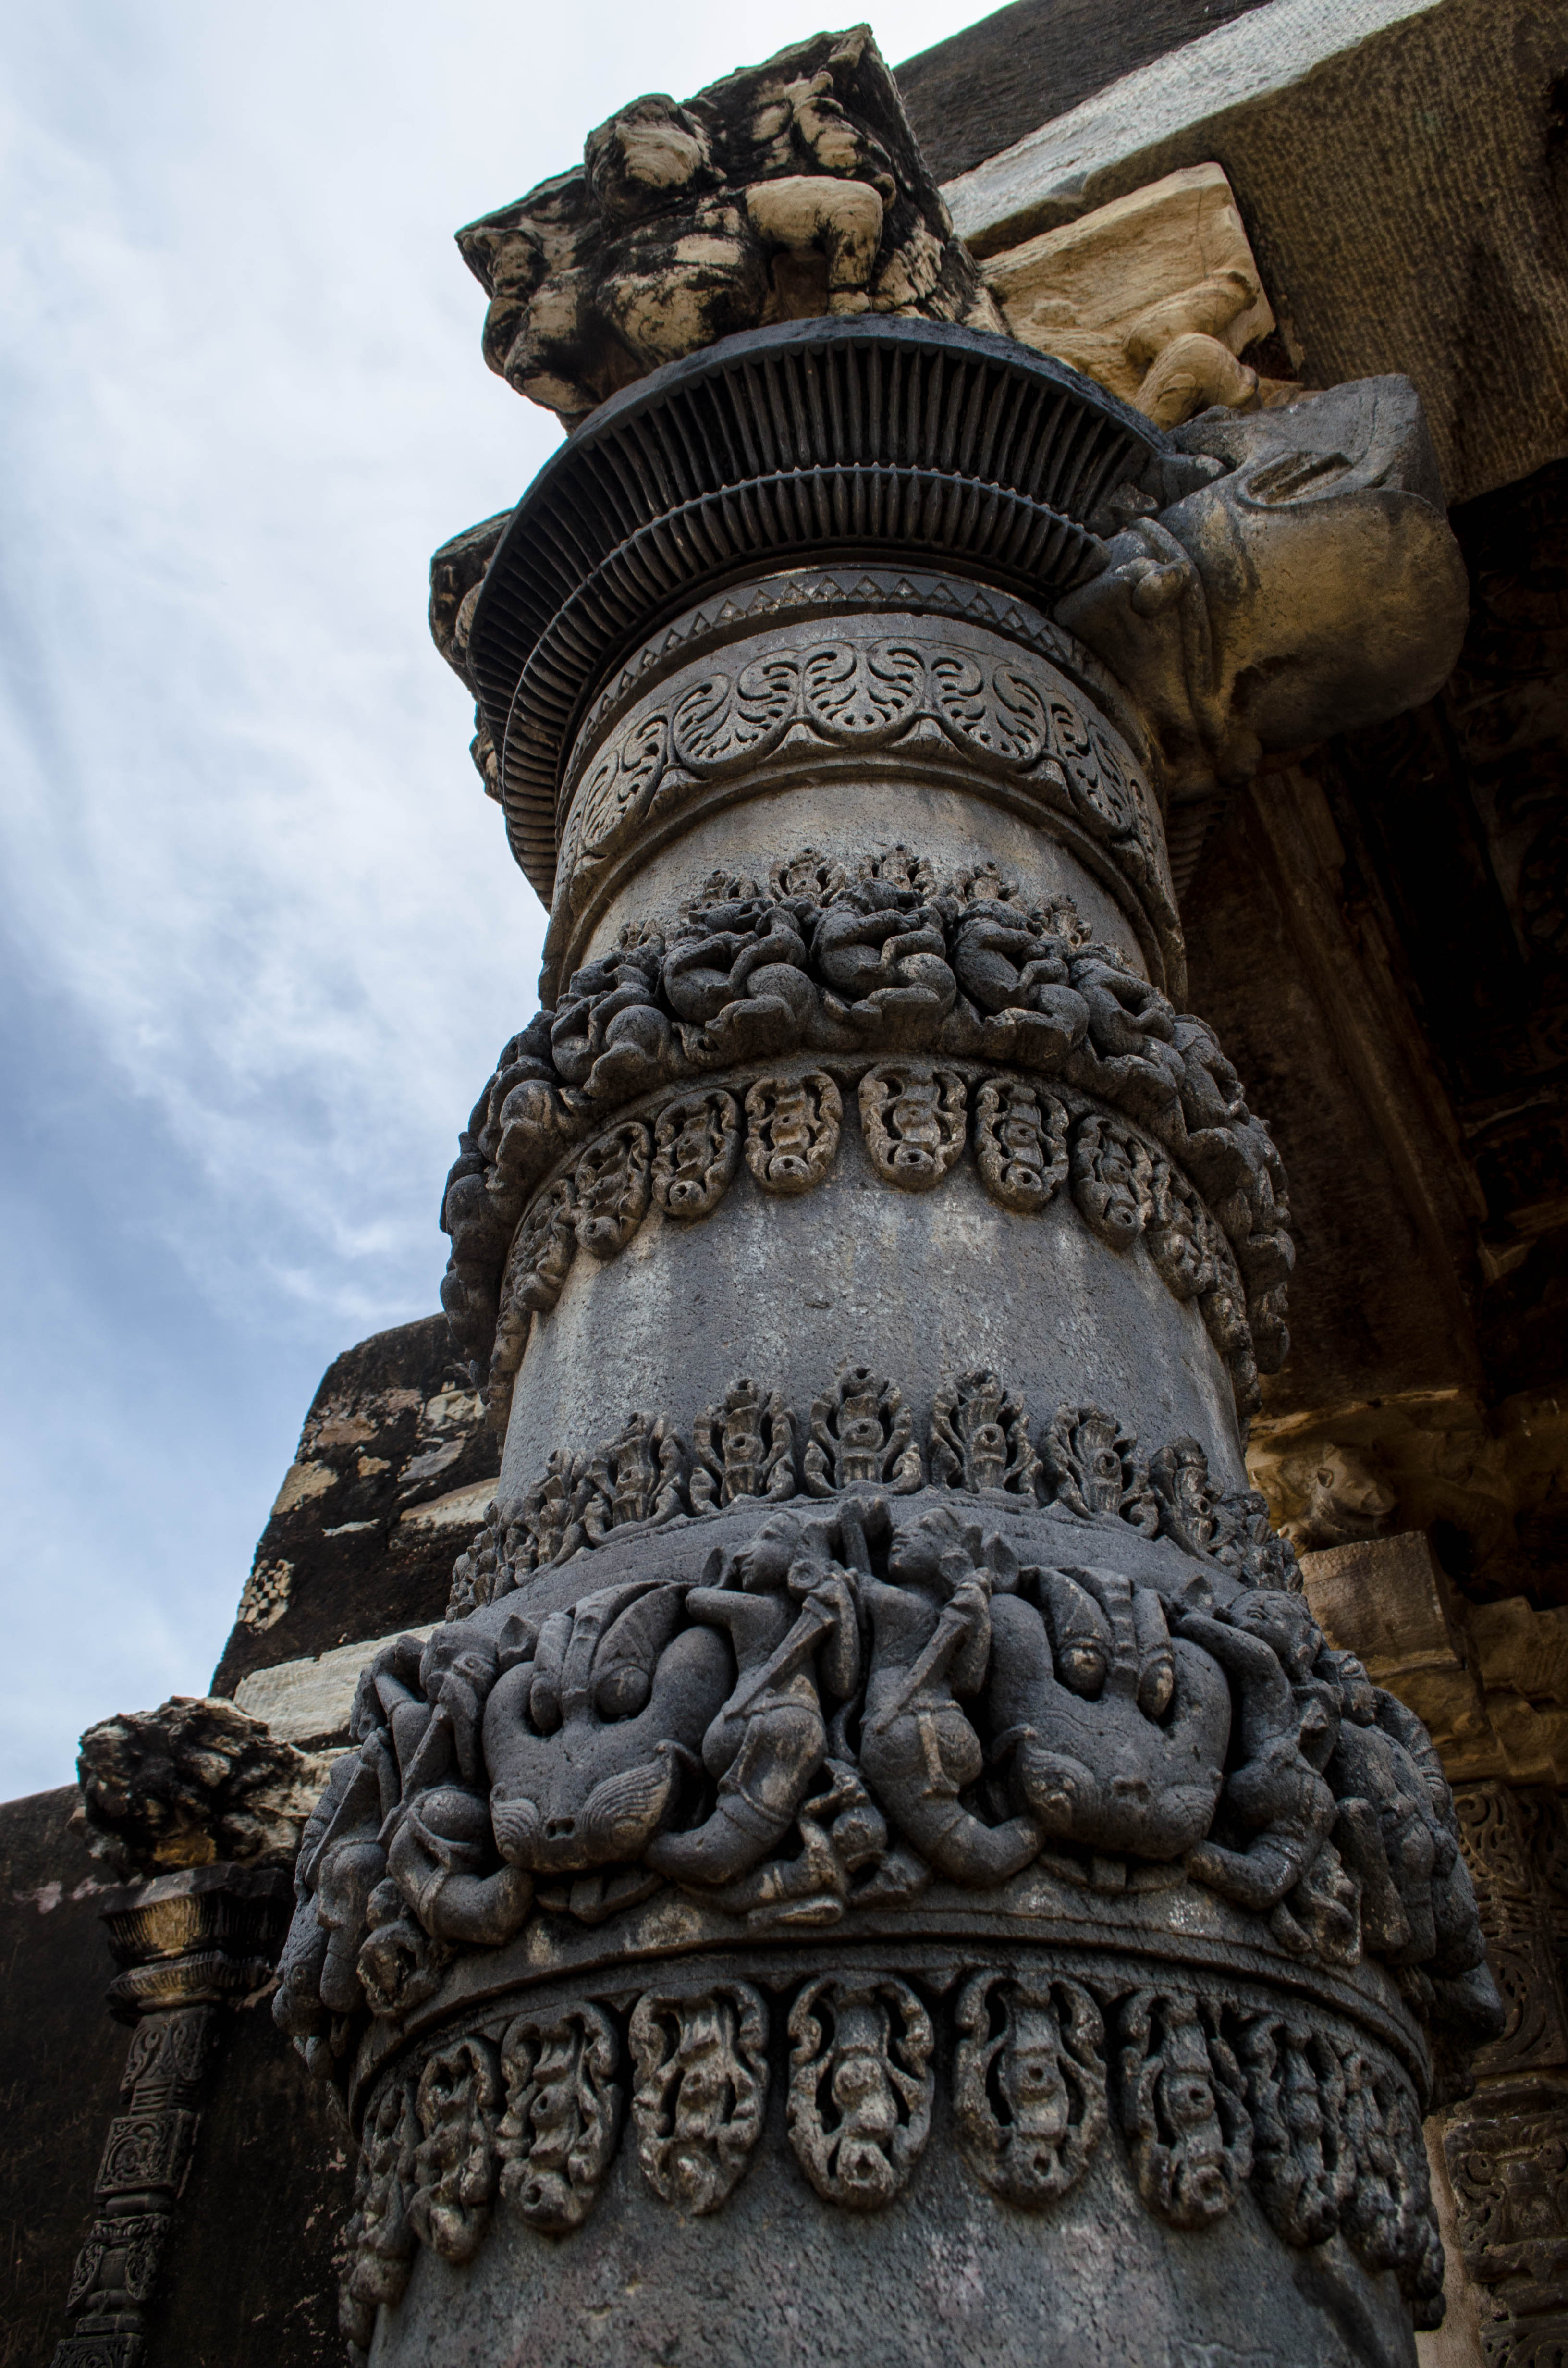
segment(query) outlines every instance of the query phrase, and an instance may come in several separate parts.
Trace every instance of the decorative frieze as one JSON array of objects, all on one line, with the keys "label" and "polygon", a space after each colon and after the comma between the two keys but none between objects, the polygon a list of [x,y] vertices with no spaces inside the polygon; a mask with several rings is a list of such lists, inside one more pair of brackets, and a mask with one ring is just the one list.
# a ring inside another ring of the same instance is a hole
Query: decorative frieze
[{"label": "decorative frieze", "polygon": [[457,1619],[619,1531],[714,1512],[748,1499],[826,1498],[864,1485],[905,1496],[928,1484],[973,1497],[995,1493],[1016,1508],[1058,1505],[1085,1521],[1115,1515],[1145,1536],[1167,1536],[1186,1553],[1262,1585],[1300,1590],[1293,1549],[1269,1529],[1266,1501],[1254,1490],[1226,1493],[1211,1486],[1206,1452],[1195,1439],[1179,1439],[1147,1460],[1111,1414],[1093,1406],[1060,1406],[1034,1444],[1029,1410],[989,1369],[969,1372],[937,1391],[923,1448],[901,1388],[868,1365],[847,1362],[802,1418],[747,1379],[694,1421],[690,1454],[668,1418],[631,1415],[622,1431],[588,1454],[554,1450],[542,1474],[515,1499],[498,1500],[455,1566],[448,1618]]},{"label": "decorative frieze", "polygon": [[457,2261],[470,2258],[496,2204],[552,2236],[569,2237],[587,2221],[619,2148],[623,2120],[642,2183],[665,2205],[701,2216],[720,2212],[764,2150],[771,2026],[790,2045],[785,2127],[794,2157],[824,2202],[855,2214],[884,2211],[917,2180],[937,2101],[938,2032],[947,2025],[951,2107],[961,2156],[978,2186],[1042,2216],[1072,2192],[1102,2147],[1117,2152],[1145,2207],[1176,2229],[1204,2229],[1229,2214],[1248,2183],[1284,2241],[1305,2251],[1340,2233],[1371,2269],[1394,2271],[1421,2326],[1440,2316],[1441,2263],[1415,2097],[1404,2069],[1362,2029],[1321,2013],[1307,2026],[1237,1988],[1138,1986],[1136,1964],[1112,1963],[1086,1980],[1032,1952],[1028,1966],[990,1965],[942,1996],[887,1968],[816,1975],[774,1996],[744,1979],[644,1990],[628,2006],[581,1995],[517,2016],[500,2037],[441,2038],[422,2065],[396,2064],[368,2104],[345,2290],[345,2329],[367,2347],[376,2301],[400,2298],[417,2241]]},{"label": "decorative frieze", "polygon": [[[1283,1175],[1271,1141],[1208,1027],[1178,1013],[1119,952],[1092,941],[1067,906],[1030,907],[1013,881],[979,870],[940,884],[922,858],[898,848],[868,860],[853,877],[808,848],[774,867],[767,882],[719,877],[671,922],[575,973],[558,1003],[512,1042],[472,1119],[443,1205],[453,1258],[442,1292],[459,1340],[489,1369],[493,1420],[503,1423],[531,1321],[553,1305],[577,1247],[604,1260],[623,1248],[652,1207],[690,1220],[713,1212],[736,1172],[741,1105],[745,1167],[765,1193],[808,1192],[832,1169],[851,1084],[872,1170],[906,1190],[937,1189],[971,1143],[984,1189],[1006,1208],[1038,1212],[1068,1183],[1085,1224],[1120,1252],[1141,1240],[1173,1295],[1197,1303],[1246,1413],[1256,1406],[1256,1373],[1276,1369],[1287,1348],[1283,1293],[1292,1261]],[[656,1099],[666,1081],[814,1051],[830,1065],[781,1067]],[[647,1111],[604,1125],[631,1100]]]},{"label": "decorative frieze", "polygon": [[[686,1520],[668,1497],[685,1454],[666,1426],[639,1419],[586,1472],[564,1540],[665,1539],[655,1568],[535,1600],[525,1535],[500,1517],[462,1575],[474,1616],[385,1648],[360,1682],[353,1734],[301,1850],[298,1907],[278,2006],[283,2023],[316,2047],[331,2019],[400,2012],[434,1992],[451,1948],[504,1942],[539,1914],[590,1925],[634,1908],[665,1885],[747,1928],[834,1923],[860,1907],[906,1903],[937,1882],[994,1898],[1036,1859],[1095,1884],[1190,1880],[1253,1918],[1271,1947],[1319,1967],[1353,1966],[1364,1953],[1415,1968],[1454,2030],[1495,2029],[1482,1938],[1449,1798],[1420,1726],[1322,1635],[1250,1499],[1212,1492],[1197,1443],[1182,1440],[1149,1463],[1103,1409],[1060,1408],[1037,1476],[1026,1413],[989,1372],[966,1375],[937,1406],[931,1436],[934,1490],[901,1393],[857,1365],[813,1406],[801,1498],[733,1494],[766,1516],[716,1553],[674,1555]],[[1174,2122],[1202,2037],[1153,1998],[1120,2038],[1122,2085],[1137,2095],[1147,2191],[1184,2226],[1243,2171],[1226,2117],[1242,2074],[1219,2053],[1208,2136]],[[485,2084],[478,2058],[419,2102],[422,2145],[439,2149],[461,2206],[460,2102]],[[739,1383],[729,1401],[744,1438],[758,1437],[759,1394]],[[1037,1485],[1057,1515],[1049,1531],[988,1529],[985,1519],[1041,1520]],[[839,2179],[833,2146],[812,2138],[822,2178]],[[1061,1521],[1083,1524],[1083,1546],[1064,1551]],[[754,1448],[725,1469],[763,1476]]]},{"label": "decorative frieze", "polygon": [[649,2186],[662,2200],[700,2215],[718,2210],[744,2173],[760,2135],[768,2089],[767,2010],[761,1995],[746,1983],[732,1981],[697,1997],[649,1992],[640,1999],[630,2020],[630,2044],[636,2074],[631,2107],[640,2166]]},{"label": "decorative frieze", "polygon": [[567,777],[562,797],[557,898],[563,923],[590,911],[653,825],[692,815],[731,782],[759,794],[784,766],[798,771],[803,752],[854,755],[862,772],[896,767],[902,779],[960,763],[970,779],[997,784],[1069,838],[1106,851],[1138,901],[1152,904],[1157,922],[1173,916],[1156,803],[1131,750],[1069,679],[1050,663],[979,625],[909,618],[847,620],[814,636],[783,626],[686,668],[649,695],[599,741],[582,735],[588,759]]}]

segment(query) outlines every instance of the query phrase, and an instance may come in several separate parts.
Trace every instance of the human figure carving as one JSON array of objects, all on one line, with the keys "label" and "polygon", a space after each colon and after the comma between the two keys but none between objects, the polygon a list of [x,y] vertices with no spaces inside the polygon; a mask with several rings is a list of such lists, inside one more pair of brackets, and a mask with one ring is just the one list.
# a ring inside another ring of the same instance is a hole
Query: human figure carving
[{"label": "human figure carving", "polygon": [[822,912],[812,938],[812,959],[830,989],[829,1007],[863,1029],[874,1027],[892,1042],[926,1042],[956,999],[957,983],[946,957],[946,941],[941,915],[911,891],[873,877],[856,883]]},{"label": "human figure carving", "polygon": [[885,1582],[865,1572],[858,1584],[873,1629],[860,1749],[860,1764],[903,1835],[940,1873],[974,1887],[1004,1881],[1035,1857],[1041,1829],[1033,1816],[1020,1814],[993,1827],[961,1804],[960,1796],[983,1774],[983,1754],[979,1736],[959,1701],[981,1692],[991,1656],[994,1588],[1013,1582],[1006,1549],[943,1508],[900,1530],[892,1543]]},{"label": "human figure carving", "polygon": [[713,1051],[730,1060],[785,1049],[800,1040],[814,1010],[816,997],[807,973],[807,947],[795,914],[785,906],[750,897],[699,908],[687,916],[672,940],[663,969],[664,992],[674,1011],[695,1029],[703,1028]]},{"label": "human figure carving", "polygon": [[1006,1015],[1023,1061],[1052,1067],[1084,1038],[1089,1026],[1089,1004],[1070,982],[1065,945],[1045,930],[1040,916],[992,898],[976,898],[960,916],[953,936],[952,964],[960,988],[986,1014]]},{"label": "human figure carving", "polygon": [[1334,1746],[1339,1722],[1334,1690],[1311,1676],[1322,1641],[1301,1599],[1261,1590],[1241,1597],[1221,1615],[1185,1612],[1176,1623],[1180,1637],[1200,1645],[1236,1681],[1240,1762],[1226,1780],[1225,1800],[1253,1836],[1240,1850],[1209,1839],[1188,1853],[1188,1867],[1198,1879],[1256,1913],[1277,1907],[1311,1870],[1335,1824],[1335,1794],[1320,1771]]},{"label": "human figure carving", "polygon": [[658,1872],[683,1883],[722,1884],[749,1871],[785,1836],[825,1754],[827,1732],[820,1694],[840,1702],[855,1693],[861,1669],[854,1582],[833,1558],[827,1524],[776,1514],[734,1558],[727,1585],[692,1589],[686,1600],[688,1614],[729,1634],[737,1665],[736,1684],[703,1736],[701,1760],[720,1787],[713,1815],[696,1831],[661,1834],[648,1847],[646,1861]]}]

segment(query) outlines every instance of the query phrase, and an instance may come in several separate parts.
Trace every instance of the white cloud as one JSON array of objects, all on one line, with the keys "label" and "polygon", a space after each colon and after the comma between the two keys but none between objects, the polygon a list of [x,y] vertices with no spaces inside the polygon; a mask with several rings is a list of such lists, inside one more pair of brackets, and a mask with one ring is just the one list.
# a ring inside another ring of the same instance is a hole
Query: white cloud
[{"label": "white cloud", "polygon": [[[0,104],[0,423],[7,462],[0,490],[0,972],[10,988],[0,1069],[13,1127],[0,1186],[6,1259],[4,1616],[29,1684],[0,1751],[0,1793],[67,1781],[77,1731],[92,1718],[204,1686],[316,1375],[353,1338],[432,1309],[444,1255],[435,1204],[454,1137],[501,1042],[530,1009],[543,921],[468,761],[466,700],[430,646],[423,621],[428,552],[449,534],[515,499],[555,441],[555,427],[486,373],[477,352],[483,299],[451,247],[451,230],[572,160],[587,129],[643,88],[687,91],[816,28],[792,9],[599,0],[557,8],[286,0],[256,11],[213,0],[62,1],[8,20]],[[877,18],[885,53],[903,57],[984,12],[905,2]]]}]

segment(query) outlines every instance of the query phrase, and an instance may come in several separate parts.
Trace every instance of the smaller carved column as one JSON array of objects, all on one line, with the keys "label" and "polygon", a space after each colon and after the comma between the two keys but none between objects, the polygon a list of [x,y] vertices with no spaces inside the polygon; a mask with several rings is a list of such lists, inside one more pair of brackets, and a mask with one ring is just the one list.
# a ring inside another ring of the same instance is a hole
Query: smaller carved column
[{"label": "smaller carved column", "polygon": [[137,2368],[146,2356],[150,2313],[198,2133],[200,2100],[221,2043],[220,2009],[252,1993],[268,1980],[292,1899],[289,1877],[280,1870],[219,1863],[183,1871],[108,1893],[102,1911],[118,1972],[107,1993],[110,2011],[133,2027],[121,2088],[124,2109],[110,2123],[96,2186],[97,2214],[75,2264],[66,2305],[74,2327],[56,2345],[52,2368]]},{"label": "smaller carved column", "polygon": [[1485,1782],[1456,1788],[1455,1803],[1492,1965],[1509,2017],[1502,2035],[1476,2057],[1476,2089],[1445,2121],[1442,2141],[1465,2270],[1481,2292],[1482,2338],[1488,2368],[1556,2368],[1568,2355],[1568,2009],[1562,1954],[1568,1918],[1568,1816],[1557,1791]]}]

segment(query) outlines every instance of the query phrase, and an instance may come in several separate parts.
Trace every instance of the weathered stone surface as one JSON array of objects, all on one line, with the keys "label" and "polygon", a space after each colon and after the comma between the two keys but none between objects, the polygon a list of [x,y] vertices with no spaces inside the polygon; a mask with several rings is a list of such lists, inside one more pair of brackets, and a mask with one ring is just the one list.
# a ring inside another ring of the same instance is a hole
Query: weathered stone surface
[{"label": "weathered stone surface", "polygon": [[1252,343],[1269,335],[1276,324],[1231,190],[1220,166],[1206,165],[1182,171],[997,255],[983,272],[1015,336],[1080,369],[1163,427],[1173,427],[1214,405],[1247,410],[1267,395],[1285,396],[1282,382],[1261,387],[1257,371],[1239,359]]},{"label": "weathered stone surface", "polygon": [[587,136],[584,165],[458,233],[459,248],[491,299],[484,332],[484,359],[517,390],[574,423],[646,372],[726,336],[781,320],[874,312],[999,327],[999,319],[911,137],[895,86],[867,28],[817,36],[676,104],[665,95],[637,99]]},{"label": "weathered stone surface", "polygon": [[0,2089],[5,2100],[8,2142],[0,2159],[0,2360],[6,2368],[35,2368],[49,2358],[62,2322],[62,2306],[125,2054],[124,2035],[103,2010],[103,1992],[110,1969],[97,1909],[111,1876],[88,1853],[72,1822],[79,1798],[74,1786],[0,1804],[0,1953],[6,2006]]},{"label": "weathered stone surface", "polygon": [[[1014,2368],[1074,2368],[1150,2359],[1150,2330],[1157,2328],[1158,2357],[1193,2368],[1217,2359],[1216,2328],[1246,2330],[1233,2356],[1257,2359],[1259,2293],[1269,2283],[1268,2359],[1285,2368],[1345,2368],[1372,2357],[1393,2367],[1415,2358],[1391,2274],[1369,2277],[1340,2240],[1326,2246],[1302,2275],[1250,2200],[1217,2226],[1194,2234],[1170,2229],[1145,2211],[1119,2141],[1100,2146],[1082,2180],[1044,2222],[1025,2210],[1001,2209],[966,2179],[946,2112],[938,2112],[914,2190],[874,2215],[846,2213],[816,2196],[803,2177],[744,2180],[719,2216],[676,2215],[645,2191],[628,2148],[611,2170],[595,2213],[595,2249],[541,2235],[505,2210],[473,2266],[463,2270],[422,2250],[403,2306],[387,2311],[373,2355],[379,2368],[425,2368],[436,2358],[477,2364],[490,2355],[497,2323],[516,2328],[528,2353],[578,2368],[646,2346],[665,2360],[695,2348],[717,2368],[744,2368],[760,2360],[826,2357],[869,2368],[966,2368],[979,2357]],[[603,2275],[605,2260],[636,2263],[636,2285]],[[782,2150],[782,2098],[763,2144]],[[807,2274],[785,2280],[782,2259],[811,2265]],[[1347,2320],[1361,2335],[1354,2351],[1340,2332]]]},{"label": "weathered stone surface", "polygon": [[1565,436],[1561,356],[1568,328],[1568,256],[1557,189],[1558,97],[1568,17],[1558,0],[1272,0],[1144,65],[1062,113],[1043,103],[1035,131],[945,187],[960,234],[985,256],[1181,169],[1217,160],[1228,176],[1290,354],[1310,384],[1325,385],[1398,370],[1419,387],[1449,499],[1462,500],[1524,476],[1562,453]]},{"label": "weathered stone surface", "polygon": [[[361,1669],[382,1647],[397,1641],[392,1635],[343,1645],[313,1658],[274,1664],[242,1679],[235,1692],[235,1706],[248,1716],[265,1724],[275,1742],[299,1746],[347,1742],[355,1691]],[[435,1623],[429,1622],[406,1631],[424,1641]],[[484,1507],[475,1506],[473,1518],[483,1520]]]},{"label": "weathered stone surface", "polygon": [[231,1861],[242,1865],[289,1867],[297,1850],[301,1830],[325,1778],[327,1762],[272,1736],[266,1725],[222,1699],[176,1697],[153,1713],[123,1715],[94,1726],[82,1738],[78,1767],[83,1790],[82,1831],[87,1850],[126,1879]]},{"label": "weathered stone surface", "polygon": [[277,1663],[318,1656],[359,1637],[436,1618],[444,1603],[452,1553],[482,1515],[499,1458],[480,1402],[453,1358],[445,1319],[438,1315],[373,1337],[335,1360],[324,1377],[304,1422],[298,1449],[259,1543],[234,1626],[213,1677],[214,1693],[231,1694],[243,1678]]},{"label": "weathered stone surface", "polygon": [[1266,0],[1016,0],[896,67],[894,74],[913,131],[937,180],[949,182],[1134,71],[1214,31]]},{"label": "weathered stone surface", "polygon": [[[520,2349],[585,2358],[634,2249],[639,2340],[684,2347],[722,2262],[723,2306],[702,2328],[717,2360],[784,2351],[831,2305],[861,2357],[968,2355],[921,2287],[870,2296],[890,2248],[973,2219],[1004,2305],[974,2326],[998,2356],[1077,2358],[1090,2312],[1119,2352],[1244,2353],[1263,2289],[1280,2359],[1411,2358],[1408,2327],[1440,2317],[1441,2260],[1419,2117],[1504,2027],[1450,1793],[1420,1722],[1325,1636],[1240,1461],[1258,1361],[1282,1357],[1290,1248],[1282,1169],[1217,1040],[1164,996],[1180,972],[1159,800],[1199,804],[1275,747],[1425,696],[1457,643],[1462,588],[1414,395],[1392,382],[1164,437],[1068,370],[957,324],[831,315],[750,329],[675,305],[682,357],[610,393],[592,269],[551,359],[562,391],[604,396],[494,541],[482,529],[437,555],[435,629],[476,689],[515,852],[554,896],[545,1008],[503,1052],[448,1181],[449,1306],[507,1436],[495,1506],[457,1565],[448,1622],[383,1645],[359,1681],[346,1752],[302,1839],[276,2015],[344,2097],[361,2143],[342,2323],[355,2351],[430,2363]],[[662,102],[631,109],[588,154],[687,188],[702,165],[699,131]],[[1089,2193],[1129,2237],[1117,2282],[1074,2236]],[[1022,2268],[1023,2216],[1041,2210],[1049,2277]]]},{"label": "weathered stone surface", "polygon": [[1188,461],[1172,464],[1172,497],[1131,518],[1055,609],[1059,620],[1089,645],[1135,697],[1157,747],[1164,787],[1176,798],[1252,776],[1265,753],[1300,746],[1417,705],[1439,689],[1459,654],[1468,610],[1463,564],[1442,508],[1442,491],[1419,401],[1405,379],[1362,380],[1255,416],[1231,418],[1219,410],[1174,431],[1170,442]]}]

